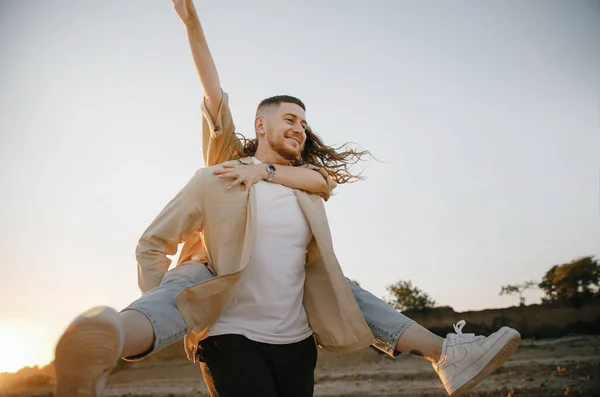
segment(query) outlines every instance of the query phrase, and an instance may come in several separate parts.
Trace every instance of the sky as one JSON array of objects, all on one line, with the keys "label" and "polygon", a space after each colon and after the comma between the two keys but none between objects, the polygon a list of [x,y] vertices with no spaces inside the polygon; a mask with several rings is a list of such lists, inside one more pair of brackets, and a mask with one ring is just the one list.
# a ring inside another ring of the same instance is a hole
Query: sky
[{"label": "sky", "polygon": [[[398,280],[410,280],[440,304],[462,311],[513,306],[519,302],[516,296],[498,296],[502,285],[541,280],[548,268],[587,255],[600,255],[600,3],[596,1],[438,1],[358,0],[341,3],[332,1],[195,1],[224,87],[227,91],[238,132],[252,137],[254,112],[260,99],[281,93],[297,96],[307,104],[307,121],[328,145],[355,142],[378,158],[362,164],[366,180],[339,187],[326,206],[336,252],[345,274],[379,297],[386,295],[386,286]],[[190,56],[185,31],[169,0],[5,1],[0,2],[0,334],[0,357],[15,356],[10,362],[0,362],[0,371],[50,362],[57,336],[78,313],[95,305],[110,305],[120,310],[139,296],[134,248],[144,229],[202,165],[200,136],[202,91]],[[539,302],[541,291],[526,292],[527,303]]]}]

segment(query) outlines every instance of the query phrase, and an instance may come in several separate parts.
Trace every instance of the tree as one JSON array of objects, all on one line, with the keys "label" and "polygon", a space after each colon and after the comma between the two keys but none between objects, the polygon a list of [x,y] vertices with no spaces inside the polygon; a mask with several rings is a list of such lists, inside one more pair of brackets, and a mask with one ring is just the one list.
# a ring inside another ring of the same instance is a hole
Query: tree
[{"label": "tree", "polygon": [[499,295],[506,295],[519,294],[519,301],[521,306],[525,305],[525,298],[523,295],[524,291],[531,288],[536,285],[536,281],[526,281],[525,283],[519,284],[510,285],[502,286],[501,290]]},{"label": "tree", "polygon": [[547,271],[539,286],[546,294],[542,302],[552,302],[557,301],[576,302],[590,298],[599,295],[598,291],[600,286],[600,265],[596,259],[592,256],[586,256],[561,265],[556,265]]},{"label": "tree", "polygon": [[420,310],[435,307],[435,301],[417,287],[413,287],[411,281],[404,281],[400,280],[394,284],[386,286],[389,296],[384,298],[389,305],[396,309],[401,311],[410,310]]}]

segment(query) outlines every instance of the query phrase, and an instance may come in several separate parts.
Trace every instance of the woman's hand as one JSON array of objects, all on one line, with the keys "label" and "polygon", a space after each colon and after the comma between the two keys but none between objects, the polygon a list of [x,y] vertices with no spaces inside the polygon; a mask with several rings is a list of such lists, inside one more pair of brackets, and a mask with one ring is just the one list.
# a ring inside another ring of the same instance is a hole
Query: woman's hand
[{"label": "woman's hand", "polygon": [[215,175],[222,179],[234,179],[234,181],[226,188],[229,189],[242,183],[245,185],[245,190],[249,191],[252,186],[259,181],[266,179],[268,175],[265,164],[261,164],[247,165],[239,163],[237,164],[227,164],[222,166],[222,168],[214,171]]},{"label": "woman's hand", "polygon": [[192,0],[172,0],[175,10],[177,14],[181,20],[186,26],[197,19],[196,11]]}]

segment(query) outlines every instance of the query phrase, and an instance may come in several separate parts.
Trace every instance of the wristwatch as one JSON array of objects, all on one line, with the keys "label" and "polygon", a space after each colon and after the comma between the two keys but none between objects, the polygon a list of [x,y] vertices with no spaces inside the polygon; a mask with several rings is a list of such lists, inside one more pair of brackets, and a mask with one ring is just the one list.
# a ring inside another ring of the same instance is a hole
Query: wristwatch
[{"label": "wristwatch", "polygon": [[270,164],[268,164],[266,168],[267,172],[268,172],[268,176],[265,180],[265,181],[270,182],[276,172],[276,168],[274,165]]}]

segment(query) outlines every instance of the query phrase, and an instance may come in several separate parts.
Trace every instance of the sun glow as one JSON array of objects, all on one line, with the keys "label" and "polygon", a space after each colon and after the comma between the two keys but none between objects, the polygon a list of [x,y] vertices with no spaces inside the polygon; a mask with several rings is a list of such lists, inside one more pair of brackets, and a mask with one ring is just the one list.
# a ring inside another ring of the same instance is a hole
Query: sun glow
[{"label": "sun glow", "polygon": [[44,355],[45,350],[42,345],[44,341],[46,330],[43,326],[19,323],[0,323],[0,373],[5,372],[16,372],[21,368],[27,366],[32,366],[46,364],[49,360]]}]

